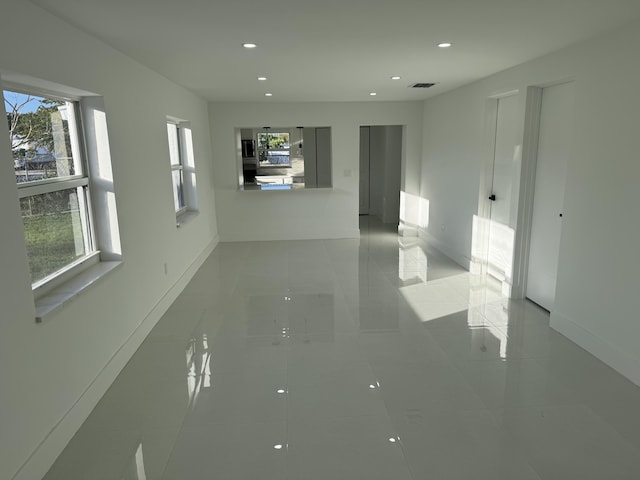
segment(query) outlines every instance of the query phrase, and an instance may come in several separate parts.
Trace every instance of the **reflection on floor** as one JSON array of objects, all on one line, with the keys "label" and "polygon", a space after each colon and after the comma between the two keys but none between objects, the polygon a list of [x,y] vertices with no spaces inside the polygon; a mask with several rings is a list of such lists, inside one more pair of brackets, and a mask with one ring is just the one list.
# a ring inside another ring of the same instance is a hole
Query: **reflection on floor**
[{"label": "reflection on floor", "polygon": [[548,314],[528,302],[503,300],[494,285],[476,278],[418,239],[399,239],[393,230],[368,217],[361,217],[361,240],[303,241],[220,244],[140,348],[47,475],[46,480],[117,480],[288,479],[295,480],[510,479],[640,479],[640,389],[548,327]]}]

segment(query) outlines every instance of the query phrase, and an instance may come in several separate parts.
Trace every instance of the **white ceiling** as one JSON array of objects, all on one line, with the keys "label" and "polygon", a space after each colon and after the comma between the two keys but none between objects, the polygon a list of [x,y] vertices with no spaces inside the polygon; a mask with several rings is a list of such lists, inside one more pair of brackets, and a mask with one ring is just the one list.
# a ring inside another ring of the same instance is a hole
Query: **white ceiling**
[{"label": "white ceiling", "polygon": [[[640,16],[640,0],[249,0],[30,0],[35,4],[81,28],[163,75],[213,101],[389,101],[424,99],[612,29]],[[408,89],[408,85],[415,82],[435,82],[439,85],[427,90]],[[438,49],[436,43],[447,40],[455,44],[449,49]],[[240,46],[244,42],[257,42],[258,48],[249,51]],[[258,75],[268,76],[268,82],[258,82]],[[399,81],[389,80],[392,75],[403,76]],[[263,96],[266,91],[274,93],[272,98]]]}]

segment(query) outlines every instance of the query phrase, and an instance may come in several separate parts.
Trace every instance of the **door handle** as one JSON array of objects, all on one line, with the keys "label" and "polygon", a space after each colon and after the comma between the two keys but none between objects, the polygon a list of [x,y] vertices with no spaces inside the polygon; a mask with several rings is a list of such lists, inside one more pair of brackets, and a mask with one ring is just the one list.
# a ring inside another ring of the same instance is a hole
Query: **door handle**
[{"label": "door handle", "polygon": [[492,194],[487,198],[492,201],[496,201],[496,195],[494,194]]}]

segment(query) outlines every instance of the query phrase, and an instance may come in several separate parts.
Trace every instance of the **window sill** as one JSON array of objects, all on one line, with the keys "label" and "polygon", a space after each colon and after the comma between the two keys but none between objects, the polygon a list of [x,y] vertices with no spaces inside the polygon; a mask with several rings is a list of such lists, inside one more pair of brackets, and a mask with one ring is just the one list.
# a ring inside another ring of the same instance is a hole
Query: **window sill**
[{"label": "window sill", "polygon": [[324,187],[311,187],[307,186],[303,183],[279,184],[263,184],[263,185],[247,183],[238,187],[237,191],[258,191],[262,192],[273,191],[325,191],[334,190],[334,188],[330,186]]},{"label": "window sill", "polygon": [[177,216],[176,219],[176,228],[179,228],[184,224],[188,223],[199,215],[199,211],[195,210],[187,210]]},{"label": "window sill", "polygon": [[122,261],[104,261],[96,264],[88,268],[61,285],[55,288],[35,301],[36,311],[35,323],[43,323],[51,315],[63,307],[87,289],[123,263]]}]

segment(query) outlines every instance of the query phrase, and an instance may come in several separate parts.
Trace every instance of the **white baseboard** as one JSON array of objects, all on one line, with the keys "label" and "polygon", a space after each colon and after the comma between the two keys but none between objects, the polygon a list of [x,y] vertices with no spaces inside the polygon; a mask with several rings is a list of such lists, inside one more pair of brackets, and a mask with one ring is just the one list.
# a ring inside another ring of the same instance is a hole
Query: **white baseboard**
[{"label": "white baseboard", "polygon": [[622,351],[570,319],[567,316],[552,312],[550,319],[550,326],[621,374],[640,387],[640,359],[632,356]]},{"label": "white baseboard", "polygon": [[400,221],[398,227],[398,235],[404,237],[419,237],[419,227],[415,225],[406,222]]},{"label": "white baseboard", "polygon": [[303,233],[269,232],[259,231],[250,233],[234,233],[223,235],[222,241],[227,242],[248,242],[271,241],[288,241],[311,240],[351,239],[360,238],[360,228],[346,230],[339,232],[328,233],[321,232]]},{"label": "white baseboard", "polygon": [[470,270],[470,258],[461,254],[453,249],[449,247],[449,245],[433,236],[424,228],[419,228],[418,233],[419,238],[423,239],[446,255],[463,268],[468,271]]},{"label": "white baseboard", "polygon": [[30,480],[41,479],[47,472],[116,378],[153,328],[193,277],[197,271],[219,242],[218,235],[211,242],[197,257],[173,286],[162,297],[128,338],[115,353],[60,421],[54,426],[11,480]]}]

